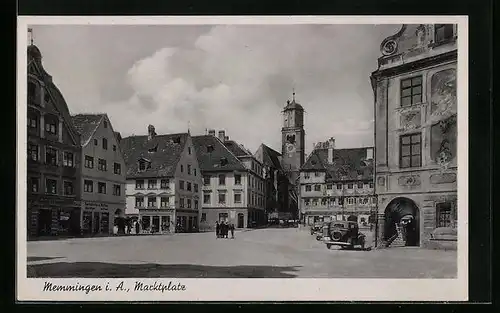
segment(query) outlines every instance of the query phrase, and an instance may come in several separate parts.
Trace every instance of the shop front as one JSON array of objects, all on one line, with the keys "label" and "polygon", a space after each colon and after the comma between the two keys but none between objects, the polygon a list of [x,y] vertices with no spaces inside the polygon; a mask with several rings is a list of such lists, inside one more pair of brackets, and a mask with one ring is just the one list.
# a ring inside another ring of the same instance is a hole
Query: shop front
[{"label": "shop front", "polygon": [[115,217],[114,213],[118,207],[110,204],[97,202],[87,201],[83,201],[82,206],[81,223],[82,235],[86,236],[103,235],[109,235],[113,234],[113,229]]},{"label": "shop front", "polygon": [[141,233],[155,233],[159,234],[168,233],[174,232],[175,227],[174,222],[174,209],[140,209],[139,212],[138,221],[140,226],[138,231]]},{"label": "shop front", "polygon": [[80,234],[80,203],[71,198],[59,197],[41,196],[28,199],[27,218],[27,230],[28,239],[33,238],[49,236],[76,236]]},{"label": "shop front", "polygon": [[176,232],[188,232],[186,233],[195,232],[199,232],[199,214],[198,210],[187,210],[177,209],[176,212]]}]

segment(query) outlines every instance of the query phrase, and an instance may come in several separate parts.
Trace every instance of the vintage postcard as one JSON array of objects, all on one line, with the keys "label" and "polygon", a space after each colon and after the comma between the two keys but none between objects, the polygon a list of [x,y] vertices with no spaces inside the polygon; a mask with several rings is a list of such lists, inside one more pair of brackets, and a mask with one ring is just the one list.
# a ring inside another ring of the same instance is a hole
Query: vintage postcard
[{"label": "vintage postcard", "polygon": [[467,301],[468,287],[468,189],[467,184],[468,110],[468,20],[461,16],[346,16],[102,17],[19,17],[18,31],[17,300],[23,301]]}]

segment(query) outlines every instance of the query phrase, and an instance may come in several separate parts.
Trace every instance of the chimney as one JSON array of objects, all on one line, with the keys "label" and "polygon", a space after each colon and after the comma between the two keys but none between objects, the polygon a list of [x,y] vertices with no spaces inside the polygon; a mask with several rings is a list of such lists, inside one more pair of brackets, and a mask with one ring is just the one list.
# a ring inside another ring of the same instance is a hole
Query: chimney
[{"label": "chimney", "polygon": [[372,160],[373,158],[373,148],[367,148],[366,151],[366,160]]},{"label": "chimney", "polygon": [[153,125],[149,125],[148,128],[148,140],[150,140],[154,138],[155,135],[156,137],[155,128]]},{"label": "chimney", "polygon": [[329,164],[333,164],[334,153],[335,145],[335,140],[332,136],[328,141],[328,162]]},{"label": "chimney", "polygon": [[220,130],[218,133],[218,138],[223,142],[224,142],[225,136],[225,132],[224,130]]},{"label": "chimney", "polygon": [[208,132],[209,135],[214,136],[215,136],[216,131],[214,129],[210,129]]}]

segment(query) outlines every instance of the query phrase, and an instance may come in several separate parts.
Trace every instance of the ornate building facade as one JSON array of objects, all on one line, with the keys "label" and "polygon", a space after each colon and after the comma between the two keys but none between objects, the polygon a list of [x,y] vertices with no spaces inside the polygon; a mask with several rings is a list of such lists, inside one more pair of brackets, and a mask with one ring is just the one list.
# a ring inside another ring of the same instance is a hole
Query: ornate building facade
[{"label": "ornate building facade", "polygon": [[28,47],[27,108],[27,201],[27,222],[28,238],[43,236],[67,235],[71,236],[80,234],[80,159],[81,151],[79,134],[74,129],[68,107],[61,93],[52,81],[52,77],[46,72],[42,65],[42,56],[38,48],[32,44]]},{"label": "ornate building facade", "polygon": [[318,222],[327,222],[337,220],[350,220],[358,222],[362,226],[369,226],[375,222],[376,198],[374,193],[373,152],[373,147],[349,149],[335,149],[335,141],[332,137],[328,141],[317,144],[302,167],[300,173],[300,202],[301,222],[307,225],[312,225]]},{"label": "ornate building facade", "polygon": [[371,76],[375,100],[375,191],[378,196],[378,222],[377,245],[389,245],[394,240],[401,237],[401,231],[404,227],[403,244],[414,246],[456,247],[457,195],[457,113],[456,82],[457,60],[457,26],[449,24],[421,24],[419,25],[403,25],[397,34],[387,37],[381,44],[381,56],[378,60],[379,67]]}]

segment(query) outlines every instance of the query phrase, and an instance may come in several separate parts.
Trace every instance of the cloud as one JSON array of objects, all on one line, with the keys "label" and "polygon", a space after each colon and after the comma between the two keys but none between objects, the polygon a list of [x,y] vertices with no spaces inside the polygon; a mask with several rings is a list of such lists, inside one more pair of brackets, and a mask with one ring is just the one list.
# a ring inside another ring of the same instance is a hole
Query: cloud
[{"label": "cloud", "polygon": [[[184,26],[185,32],[191,36],[181,44],[177,36],[182,38],[182,27],[175,33],[169,32],[177,40],[165,41],[163,45],[147,45],[142,32],[141,41],[145,48],[140,54],[136,45],[134,55],[143,55],[131,62],[129,57],[120,64],[120,54],[127,54],[127,50],[116,51],[109,45],[112,52],[99,51],[111,58],[114,54],[113,69],[117,68],[119,63],[124,69],[113,74],[107,73],[106,78],[112,77],[114,84],[106,83],[108,90],[92,97],[99,99],[97,106],[80,104],[79,100],[71,101],[78,92],[69,86],[63,92],[69,103],[76,103],[75,107],[69,106],[72,112],[93,109],[105,110],[110,117],[114,128],[125,136],[133,134],[146,134],[148,124],[154,124],[157,133],[186,132],[189,123],[192,134],[204,134],[206,129],[225,129],[227,134],[253,151],[263,142],[280,151],[281,143],[281,110],[295,87],[297,99],[305,108],[306,149],[312,147],[312,143],[335,137],[337,146],[351,147],[373,145],[373,96],[368,75],[376,68],[379,44],[386,36],[391,35],[398,26],[345,25],[325,25],[261,26],[257,25],[237,26],[218,25],[198,33],[194,31],[192,26]],[[128,32],[120,32],[117,25],[113,40],[108,30],[106,40],[123,42]],[[86,41],[100,36],[98,29],[86,32]],[[100,53],[99,72],[105,72],[106,63]],[[132,43],[140,32],[135,32],[128,40]],[[68,74],[59,68],[58,79]],[[98,84],[101,78],[96,76],[93,84]]]}]

